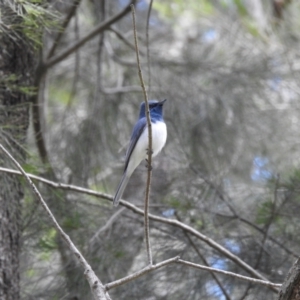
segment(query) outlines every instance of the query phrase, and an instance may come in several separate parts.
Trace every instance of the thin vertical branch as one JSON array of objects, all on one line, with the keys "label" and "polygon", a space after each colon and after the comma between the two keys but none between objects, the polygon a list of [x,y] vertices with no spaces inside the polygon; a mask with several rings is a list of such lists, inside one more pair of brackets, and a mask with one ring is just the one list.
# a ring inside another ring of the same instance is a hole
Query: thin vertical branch
[{"label": "thin vertical branch", "polygon": [[[94,106],[99,98],[99,95],[102,89],[102,66],[101,61],[103,52],[104,40],[105,32],[102,32],[99,38],[97,49],[96,60],[97,58],[97,65],[96,82],[95,87],[94,102],[93,104]],[[100,6],[95,8],[99,11],[97,13],[97,17],[102,21],[104,21],[106,16],[105,15],[105,4],[106,6],[105,0],[102,0],[101,3],[96,3],[99,1],[95,1],[94,5],[98,5]]]},{"label": "thin vertical branch", "polygon": [[148,261],[149,265],[152,265],[152,257],[150,241],[149,230],[149,201],[150,189],[152,170],[152,131],[150,115],[148,100],[147,92],[145,86],[141,69],[141,65],[140,63],[138,43],[136,26],[136,22],[134,5],[131,5],[132,16],[133,22],[134,37],[135,41],[136,55],[138,70],[139,76],[141,83],[141,87],[142,87],[145,100],[145,107],[147,120],[148,130],[148,139],[149,137],[148,143],[149,147],[148,148],[148,176],[147,180],[145,200],[144,215],[144,224],[145,238]]},{"label": "thin vertical branch", "polygon": [[[70,93],[69,98],[67,102],[66,109],[65,111],[62,119],[65,120],[66,120],[66,114],[69,109],[70,109],[72,102],[73,99],[76,94],[77,90],[77,85],[79,77],[80,67],[80,54],[79,50],[76,50],[75,53],[74,73],[73,81]],[[74,24],[75,40],[79,40],[79,34],[78,17],[76,13],[74,16]]]},{"label": "thin vertical branch", "polygon": [[262,240],[259,254],[257,256],[257,262],[256,260],[255,268],[258,268],[261,262],[261,260],[263,256],[263,252],[266,251],[265,246],[267,242],[270,228],[273,223],[274,219],[275,218],[277,213],[276,209],[277,201],[277,195],[280,177],[279,174],[277,174],[275,180],[274,190],[273,197],[272,206],[269,219],[265,225],[264,232]]},{"label": "thin vertical branch", "polygon": [[151,89],[151,74],[150,61],[150,57],[149,40],[149,25],[151,13],[153,0],[150,0],[149,6],[147,14],[146,31],[146,40],[147,58],[147,62],[148,80],[148,91],[150,95]]}]

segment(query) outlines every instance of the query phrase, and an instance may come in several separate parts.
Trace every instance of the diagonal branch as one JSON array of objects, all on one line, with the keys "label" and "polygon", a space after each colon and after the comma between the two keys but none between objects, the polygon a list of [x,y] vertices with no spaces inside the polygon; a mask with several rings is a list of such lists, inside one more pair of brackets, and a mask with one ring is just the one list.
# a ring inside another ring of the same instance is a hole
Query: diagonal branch
[{"label": "diagonal branch", "polygon": [[78,8],[81,1],[82,0],[74,0],[74,2],[71,6],[71,7],[62,24],[53,44],[47,56],[47,59],[49,59],[53,56],[56,49],[70,21],[76,12],[77,8]]},{"label": "diagonal branch", "polygon": [[[135,51],[135,45],[134,45],[128,41],[124,35],[118,30],[114,27],[112,26],[108,29],[111,31],[122,41],[130,48]],[[139,52],[142,54],[144,53],[140,50]]]},{"label": "diagonal branch", "polygon": [[9,158],[15,165],[26,179],[29,184],[48,215],[50,219],[53,223],[55,227],[61,235],[65,241],[71,251],[77,258],[84,269],[84,273],[89,283],[91,291],[95,300],[106,300],[110,299],[109,295],[107,294],[103,285],[92,269],[91,267],[77,248],[73,243],[70,238],[63,230],[56,220],[54,216],[47,205],[42,196],[30,178],[25,172],[21,166],[3,146],[4,145],[0,144],[0,148]]},{"label": "diagonal branch", "polygon": [[179,259],[176,262],[176,263],[186,265],[195,268],[208,271],[217,273],[222,274],[236,278],[249,282],[249,281],[253,283],[258,284],[264,285],[268,287],[277,288],[279,288],[283,285],[281,284],[274,283],[264,280],[257,279],[241,275],[228,271],[223,270],[205,266],[197,264],[187,261]]},{"label": "diagonal branch", "polygon": [[135,4],[136,0],[132,0],[122,11],[105,21],[100,24],[92,30],[85,36],[80,40],[76,42],[60,53],[56,55],[49,60],[45,62],[44,66],[46,67],[44,68],[49,68],[53,66],[61,61],[78,49],[82,46],[88,41],[96,36],[100,33],[107,29],[113,24],[122,18],[128,13],[130,12],[130,6]]},{"label": "diagonal branch", "polygon": [[92,245],[97,238],[98,240],[99,235],[110,227],[111,227],[115,220],[117,220],[122,213],[124,212],[125,208],[126,207],[124,207],[120,209],[115,213],[111,216],[104,226],[99,229],[98,230],[89,241],[89,245]]},{"label": "diagonal branch", "polygon": [[154,264],[149,265],[143,269],[132,274],[128,276],[115,281],[107,284],[105,286],[106,290],[108,291],[108,290],[126,283],[136,279],[144,275],[145,274],[157,269],[175,262],[179,260],[179,256],[176,256],[176,257],[169,259],[153,265]]}]

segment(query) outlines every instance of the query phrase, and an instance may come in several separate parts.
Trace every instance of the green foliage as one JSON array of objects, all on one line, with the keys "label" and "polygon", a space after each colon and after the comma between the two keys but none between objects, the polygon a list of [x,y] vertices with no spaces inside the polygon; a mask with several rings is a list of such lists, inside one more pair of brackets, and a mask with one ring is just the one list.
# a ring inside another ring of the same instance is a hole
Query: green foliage
[{"label": "green foliage", "polygon": [[54,86],[56,87],[51,87],[49,92],[50,98],[53,102],[61,104],[66,105],[70,104],[70,100],[72,100],[72,104],[77,102],[77,98],[72,96],[72,93],[69,88],[67,83],[61,83],[56,85]]},{"label": "green foliage", "polygon": [[199,218],[199,216],[191,216],[190,219],[190,223],[194,225],[192,226],[198,230],[202,230],[204,228],[204,224],[205,224],[202,219]]},{"label": "green foliage", "polygon": [[17,16],[20,17],[21,22],[15,23],[10,25],[10,28],[16,31],[20,31],[24,33],[27,38],[32,42],[35,47],[39,47],[42,46],[42,35],[45,29],[50,29],[58,27],[57,19],[58,19],[57,15],[53,12],[46,6],[48,3],[43,0],[20,0],[16,1],[16,5],[11,5],[10,7]]},{"label": "green foliage", "polygon": [[259,205],[257,212],[256,223],[260,225],[264,225],[268,223],[270,219],[270,217],[272,213],[273,207],[273,203],[271,200],[267,200]]},{"label": "green foliage", "polygon": [[50,227],[40,239],[38,244],[39,246],[43,251],[47,253],[57,249],[57,244],[56,240],[57,236],[57,232],[56,229]]},{"label": "green foliage", "polygon": [[114,250],[115,259],[116,258],[120,258],[124,257],[125,253],[125,252],[120,249],[118,250]]},{"label": "green foliage", "polygon": [[81,224],[80,218],[80,214],[77,212],[75,212],[71,215],[73,216],[69,216],[64,219],[63,224],[64,229],[68,230],[67,231],[71,230],[75,230],[80,228]]},{"label": "green foliage", "polygon": [[246,19],[243,19],[243,23],[245,27],[248,31],[249,33],[255,37],[261,37],[259,30],[256,23],[252,20],[248,18],[244,18]]},{"label": "green foliage", "polygon": [[196,16],[199,15],[210,15],[214,12],[214,8],[210,1],[204,0],[197,0],[199,1],[189,0],[185,1],[181,0],[169,1],[170,0],[166,0],[162,1],[154,1],[153,4],[153,8],[158,11],[161,17],[164,18],[169,19],[176,18],[181,15],[184,11],[188,11]]},{"label": "green foliage", "polygon": [[171,196],[168,202],[169,206],[181,212],[186,212],[192,208],[192,204],[188,201],[182,201],[182,199],[174,198],[176,197]]},{"label": "green foliage", "polygon": [[56,26],[55,15],[50,12],[52,11],[44,9],[42,6],[36,4],[36,1],[32,2],[31,1],[27,2],[24,1],[23,7],[26,13],[24,13],[23,18],[22,28],[24,33],[30,40],[34,42],[35,45],[42,46],[42,35],[45,28],[50,28]]},{"label": "green foliage", "polygon": [[[24,199],[23,200],[25,205],[27,206],[32,205],[32,204],[34,201],[34,196],[33,198],[32,193],[26,192],[24,196]],[[28,183],[26,181],[25,183],[25,178],[23,177],[19,178],[21,179],[21,181],[24,185]]]},{"label": "green foliage", "polygon": [[175,209],[179,209],[181,207],[181,203],[178,198],[172,197],[170,197],[169,201],[169,205]]},{"label": "green foliage", "polygon": [[293,191],[298,188],[299,188],[300,184],[300,169],[295,169],[286,181],[284,185],[288,190]]},{"label": "green foliage", "polygon": [[234,2],[237,8],[238,12],[240,15],[241,16],[243,17],[248,16],[248,13],[246,8],[245,5],[244,5],[242,0],[234,0]]},{"label": "green foliage", "polygon": [[36,94],[37,90],[37,88],[32,86],[18,86],[17,88],[20,92],[29,96],[32,96]]},{"label": "green foliage", "polygon": [[34,269],[30,269],[26,270],[26,276],[30,278],[34,277],[36,274],[36,270]]},{"label": "green foliage", "polygon": [[39,170],[36,164],[34,164],[30,163],[32,164],[25,163],[27,164],[23,164],[22,167],[26,173],[31,173],[29,174],[37,175],[39,174]]},{"label": "green foliage", "polygon": [[284,189],[286,197],[289,199],[289,203],[294,205],[297,206],[299,205],[300,201],[300,196],[299,192],[300,186],[300,169],[294,169],[291,174],[287,176],[285,180],[283,178],[283,183],[280,184],[280,188]]},{"label": "green foliage", "polygon": [[10,74],[7,76],[5,75],[0,78],[0,89],[9,89],[13,92],[20,92],[29,96],[31,96],[35,94],[36,92],[36,88],[31,86],[23,86],[18,83],[19,79],[17,75],[15,74]]}]

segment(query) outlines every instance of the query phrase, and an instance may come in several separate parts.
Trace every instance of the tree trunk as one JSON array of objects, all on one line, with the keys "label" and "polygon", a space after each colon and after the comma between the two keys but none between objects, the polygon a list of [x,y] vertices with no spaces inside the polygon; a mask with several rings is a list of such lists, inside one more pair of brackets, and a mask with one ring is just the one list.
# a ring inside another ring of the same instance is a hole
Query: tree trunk
[{"label": "tree trunk", "polygon": [[[23,91],[30,86],[32,78],[33,61],[33,57],[30,45],[26,42],[26,38],[20,29],[21,18],[17,16],[13,10],[12,1],[10,5],[4,1],[0,3],[1,20],[0,27],[0,143],[4,145],[16,159],[22,163],[25,158],[25,153],[24,148],[26,141],[26,133],[28,125],[29,115],[29,110],[28,95]],[[22,187],[17,177],[4,173],[0,173],[0,283],[0,300],[16,300],[20,298],[19,277],[20,228],[21,216],[21,200],[23,196],[23,192]],[[0,165],[8,167],[11,166],[6,156],[0,152]],[[17,32],[15,28],[20,28]]]},{"label": "tree trunk", "polygon": [[280,290],[278,300],[300,300],[300,260],[299,257],[291,268]]}]

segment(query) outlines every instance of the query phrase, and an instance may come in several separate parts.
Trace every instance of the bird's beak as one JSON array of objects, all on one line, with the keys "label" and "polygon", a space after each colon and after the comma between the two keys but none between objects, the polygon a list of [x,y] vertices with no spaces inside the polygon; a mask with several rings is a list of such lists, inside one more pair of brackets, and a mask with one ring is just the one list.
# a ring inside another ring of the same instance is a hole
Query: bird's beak
[{"label": "bird's beak", "polygon": [[162,106],[167,100],[168,99],[165,99],[161,101],[158,103]]}]

